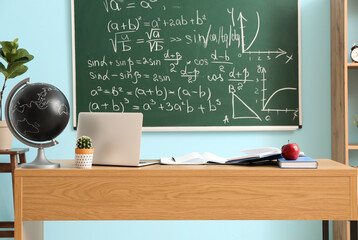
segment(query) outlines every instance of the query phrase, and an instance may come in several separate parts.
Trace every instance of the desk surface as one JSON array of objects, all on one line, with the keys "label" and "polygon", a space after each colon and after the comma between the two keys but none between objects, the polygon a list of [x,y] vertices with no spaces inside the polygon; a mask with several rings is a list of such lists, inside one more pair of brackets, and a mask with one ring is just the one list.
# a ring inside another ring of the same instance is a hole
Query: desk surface
[{"label": "desk surface", "polygon": [[248,166],[226,165],[159,165],[159,164],[141,167],[100,166],[94,166],[90,169],[76,169],[73,160],[51,160],[51,161],[61,163],[61,169],[49,169],[45,170],[41,169],[16,169],[15,174],[17,176],[100,176],[131,176],[139,174],[142,176],[179,176],[208,176],[206,175],[215,176],[283,176],[348,176],[357,177],[357,169],[328,159],[318,159],[318,169],[281,169],[277,166]]}]

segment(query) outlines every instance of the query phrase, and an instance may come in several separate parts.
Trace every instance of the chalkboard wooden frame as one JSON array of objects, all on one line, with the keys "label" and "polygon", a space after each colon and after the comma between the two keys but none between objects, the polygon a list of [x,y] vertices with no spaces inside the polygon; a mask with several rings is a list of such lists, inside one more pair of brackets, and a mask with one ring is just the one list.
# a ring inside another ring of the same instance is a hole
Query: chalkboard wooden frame
[{"label": "chalkboard wooden frame", "polygon": [[[201,132],[210,131],[293,131],[302,128],[302,99],[301,68],[301,0],[297,0],[298,8],[298,73],[298,101],[299,123],[297,126],[278,126],[274,125],[256,126],[206,126],[180,127],[176,126],[170,127],[171,126],[161,127],[143,127],[143,132],[164,132],[187,131],[203,131]],[[74,4],[75,0],[71,0],[71,14],[72,36],[72,59],[73,91],[73,121],[74,129],[76,129],[77,117],[76,100],[76,61],[75,38],[75,15]]]}]

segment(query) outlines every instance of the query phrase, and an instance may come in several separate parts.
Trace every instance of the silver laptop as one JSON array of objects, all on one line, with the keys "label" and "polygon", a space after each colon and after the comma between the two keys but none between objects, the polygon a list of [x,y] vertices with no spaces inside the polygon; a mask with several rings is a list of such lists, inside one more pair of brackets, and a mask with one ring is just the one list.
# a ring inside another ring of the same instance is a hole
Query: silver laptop
[{"label": "silver laptop", "polygon": [[143,113],[80,113],[79,116],[77,132],[77,138],[83,136],[89,136],[92,140],[94,149],[93,164],[96,165],[106,165],[129,166],[143,166],[158,163],[156,162],[140,161],[140,154],[141,134],[143,118]]}]

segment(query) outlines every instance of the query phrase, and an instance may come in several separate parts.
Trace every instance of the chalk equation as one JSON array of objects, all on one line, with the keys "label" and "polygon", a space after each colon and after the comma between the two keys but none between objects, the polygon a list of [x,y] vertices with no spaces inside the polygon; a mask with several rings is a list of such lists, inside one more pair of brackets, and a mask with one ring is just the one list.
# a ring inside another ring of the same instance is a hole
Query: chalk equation
[{"label": "chalk equation", "polygon": [[[272,20],[263,7],[246,10],[229,1],[224,1],[223,7],[219,4],[213,9],[202,1],[194,8],[186,8],[185,3],[156,0],[132,1],[102,0],[96,9],[102,16],[95,29],[87,28],[88,34],[95,33],[97,46],[83,46],[84,54],[76,56],[77,77],[77,107],[82,111],[142,112],[144,116],[144,123],[149,126],[157,117],[172,119],[169,125],[184,126],[194,119],[193,125],[203,122],[207,125],[219,126],[293,124],[299,124],[299,66],[297,19],[286,26],[285,19]],[[76,53],[81,52],[83,43],[76,42]],[[106,50],[91,52],[90,47],[96,47]],[[296,28],[291,29],[292,23]]]}]

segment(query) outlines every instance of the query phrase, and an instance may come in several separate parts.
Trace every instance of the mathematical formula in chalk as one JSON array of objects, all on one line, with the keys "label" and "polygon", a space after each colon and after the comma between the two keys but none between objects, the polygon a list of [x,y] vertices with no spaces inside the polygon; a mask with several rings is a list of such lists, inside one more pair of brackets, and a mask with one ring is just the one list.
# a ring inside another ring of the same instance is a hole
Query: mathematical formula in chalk
[{"label": "mathematical formula in chalk", "polygon": [[[276,16],[277,20],[263,7],[252,7],[248,9],[235,2],[225,0],[222,4],[215,3],[215,9],[204,1],[194,3],[177,1],[173,2],[160,0],[132,1],[103,0],[98,2],[95,11],[81,14],[101,14],[100,20],[90,18],[82,27],[79,39],[76,43],[76,54],[77,82],[76,93],[78,111],[143,112],[145,125],[150,126],[229,126],[262,125],[297,125],[299,120],[299,62],[297,20],[287,19],[287,16]],[[296,26],[293,30],[286,24]],[[288,24],[283,21],[293,21]],[[93,24],[93,28],[86,26]],[[87,39],[89,43],[82,43]],[[159,125],[156,121],[162,121]]]}]

